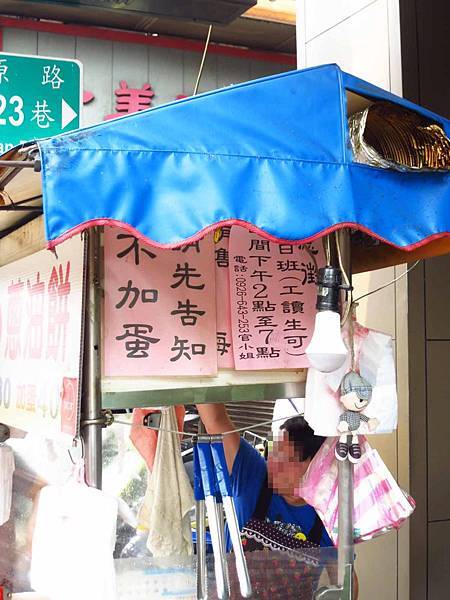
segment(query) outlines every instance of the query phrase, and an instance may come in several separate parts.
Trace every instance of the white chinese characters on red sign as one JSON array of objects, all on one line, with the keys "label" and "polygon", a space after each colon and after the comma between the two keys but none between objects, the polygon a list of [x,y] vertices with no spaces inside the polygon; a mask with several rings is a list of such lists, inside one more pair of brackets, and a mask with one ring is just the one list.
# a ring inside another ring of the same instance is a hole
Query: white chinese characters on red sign
[{"label": "white chinese characters on red sign", "polygon": [[58,250],[58,257],[46,250],[39,252],[0,269],[1,324],[0,335],[0,421],[27,431],[39,431],[49,437],[63,433],[74,436],[78,433],[79,384],[83,281],[83,245],[80,239],[76,238],[62,244]]},{"label": "white chinese characters on red sign", "polygon": [[105,339],[104,372],[106,376],[188,375],[210,375],[217,373],[215,285],[212,235],[177,250],[163,250],[145,245],[134,237],[116,229],[105,228]]},{"label": "white chinese characters on red sign", "polygon": [[308,366],[305,350],[311,338],[314,326],[317,269],[325,264],[320,242],[299,246],[288,244],[278,244],[262,238],[241,227],[233,227],[231,231],[230,248],[231,311],[233,330],[233,345],[235,368],[239,370],[254,369],[299,368]]}]

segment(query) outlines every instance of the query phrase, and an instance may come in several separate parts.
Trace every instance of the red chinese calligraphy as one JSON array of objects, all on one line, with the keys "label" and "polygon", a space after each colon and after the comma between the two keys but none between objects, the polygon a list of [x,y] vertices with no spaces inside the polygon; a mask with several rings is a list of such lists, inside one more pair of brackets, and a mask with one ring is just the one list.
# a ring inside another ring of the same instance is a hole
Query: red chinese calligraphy
[{"label": "red chinese calligraphy", "polygon": [[84,90],[83,93],[83,104],[85,105],[91,102],[95,99],[95,94],[88,90]]},{"label": "red chinese calligraphy", "polygon": [[126,81],[122,80],[119,88],[115,90],[116,100],[116,113],[105,116],[104,121],[128,114],[144,110],[151,107],[154,93],[150,84],[146,83],[139,89],[133,88],[129,88]]},{"label": "red chinese calligraphy", "polygon": [[36,280],[34,284],[27,280],[27,292],[28,290],[27,307],[28,317],[25,353],[29,358],[37,359],[41,358],[43,349],[44,331],[45,294],[45,283],[40,278],[40,273],[36,273]]},{"label": "red chinese calligraphy", "polygon": [[48,285],[48,335],[47,342],[46,357],[56,360],[60,357],[63,361],[65,358],[66,334],[70,316],[69,309],[69,297],[71,286],[69,279],[70,273],[70,261],[66,262],[65,270],[61,264],[57,267],[53,267]]},{"label": "red chinese calligraphy", "polygon": [[24,292],[24,282],[19,280],[15,283],[11,283],[8,287],[8,296],[6,324],[6,336],[5,357],[14,360],[20,356],[21,350],[21,334]]}]

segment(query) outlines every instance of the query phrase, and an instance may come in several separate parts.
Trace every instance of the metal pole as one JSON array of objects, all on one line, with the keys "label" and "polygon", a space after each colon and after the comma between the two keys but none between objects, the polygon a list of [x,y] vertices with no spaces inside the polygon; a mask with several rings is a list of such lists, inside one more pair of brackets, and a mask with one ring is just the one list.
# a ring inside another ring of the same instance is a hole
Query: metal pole
[{"label": "metal pole", "polygon": [[[353,530],[353,475],[354,465],[348,460],[343,461],[338,461],[338,536],[339,540],[338,547],[338,585],[343,587],[346,572],[348,572],[347,565],[351,565],[351,574],[353,569],[354,557]],[[350,234],[348,230],[340,230],[336,235],[336,242],[339,246],[342,265],[351,284]],[[351,443],[351,435],[347,442]]]},{"label": "metal pole", "polygon": [[82,420],[92,421],[82,426],[82,435],[84,443],[86,474],[86,480],[89,485],[100,489],[102,485],[102,424],[100,379],[101,373],[100,352],[101,330],[100,283],[100,232],[98,228],[88,230],[87,247],[87,269],[85,307],[85,326],[83,371]]},{"label": "metal pole", "polygon": [[338,547],[338,585],[343,587],[347,564],[353,567],[354,557],[353,534],[353,464],[346,460],[344,461],[339,461],[338,468],[338,534],[339,538]]},{"label": "metal pole", "polygon": [[[314,596],[316,600],[352,600],[353,596],[354,554],[353,531],[353,499],[354,495],[353,484],[353,475],[354,465],[348,460],[338,462],[338,581],[327,587],[319,589]],[[336,244],[339,248],[342,265],[351,284],[351,277],[350,234],[348,230],[341,230],[335,233]],[[339,264],[336,247],[336,253],[332,252],[331,264]],[[347,441],[351,443],[351,435]],[[351,314],[348,318],[352,318]]]}]

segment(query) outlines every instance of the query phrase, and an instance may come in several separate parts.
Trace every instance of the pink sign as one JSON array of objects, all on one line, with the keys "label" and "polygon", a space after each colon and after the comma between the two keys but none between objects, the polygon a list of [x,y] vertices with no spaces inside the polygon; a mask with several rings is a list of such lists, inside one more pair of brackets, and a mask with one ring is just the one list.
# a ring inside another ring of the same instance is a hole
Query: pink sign
[{"label": "pink sign", "polygon": [[231,307],[235,368],[239,370],[258,369],[300,368],[309,366],[305,352],[313,331],[315,313],[317,269],[325,264],[320,240],[316,243],[299,246],[271,242],[241,227],[233,227],[231,231],[229,252],[231,291]]},{"label": "pink sign", "polygon": [[113,228],[105,228],[105,268],[104,375],[110,376],[191,375],[211,375],[217,372],[214,253],[212,235],[177,250],[162,250],[145,245],[132,236]]},{"label": "pink sign", "polygon": [[225,226],[216,230],[214,234],[214,242],[216,273],[216,302],[217,324],[217,346],[218,364],[219,368],[234,368],[234,361],[232,345],[232,335],[230,293],[229,264],[229,242],[231,227]]}]

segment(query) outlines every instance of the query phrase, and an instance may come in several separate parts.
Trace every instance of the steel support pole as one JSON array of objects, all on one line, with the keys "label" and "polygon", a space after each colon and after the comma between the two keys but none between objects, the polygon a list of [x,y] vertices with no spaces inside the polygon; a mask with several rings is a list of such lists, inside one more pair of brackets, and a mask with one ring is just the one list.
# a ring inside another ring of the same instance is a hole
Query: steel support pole
[{"label": "steel support pole", "polygon": [[[354,495],[353,484],[353,476],[354,466],[348,459],[344,461],[338,461],[338,581],[327,587],[319,589],[314,596],[316,600],[352,600],[353,592],[354,558],[353,527],[353,499]],[[336,244],[339,248],[339,254],[331,243],[332,254],[331,261],[335,266],[339,264],[339,256],[350,283],[351,277],[350,234],[348,230],[341,230],[335,233]],[[351,435],[347,441],[351,442]]]},{"label": "steel support pole", "polygon": [[[353,528],[353,475],[354,465],[348,460],[343,461],[338,461],[338,536],[339,540],[338,551],[338,585],[343,587],[346,572],[348,573],[347,565],[351,565],[350,571],[352,574],[354,559]],[[351,282],[350,232],[347,230],[341,230],[336,233],[336,242],[339,246],[342,266]],[[351,435],[348,441],[351,442]],[[347,318],[352,318],[351,315]]]},{"label": "steel support pole", "polygon": [[339,461],[338,468],[338,534],[339,538],[338,547],[338,585],[343,586],[348,564],[353,568],[354,556],[353,533],[353,464],[346,460],[344,461]]},{"label": "steel support pole", "polygon": [[[86,285],[83,372],[83,382],[81,416],[82,426],[81,432],[84,442],[86,480],[89,485],[100,489],[102,485],[102,447],[101,398],[100,379],[101,373],[100,352],[101,330],[100,263],[100,232],[98,228],[88,230],[87,237],[87,255],[86,266],[87,270]],[[83,420],[91,421],[83,426]]]}]

